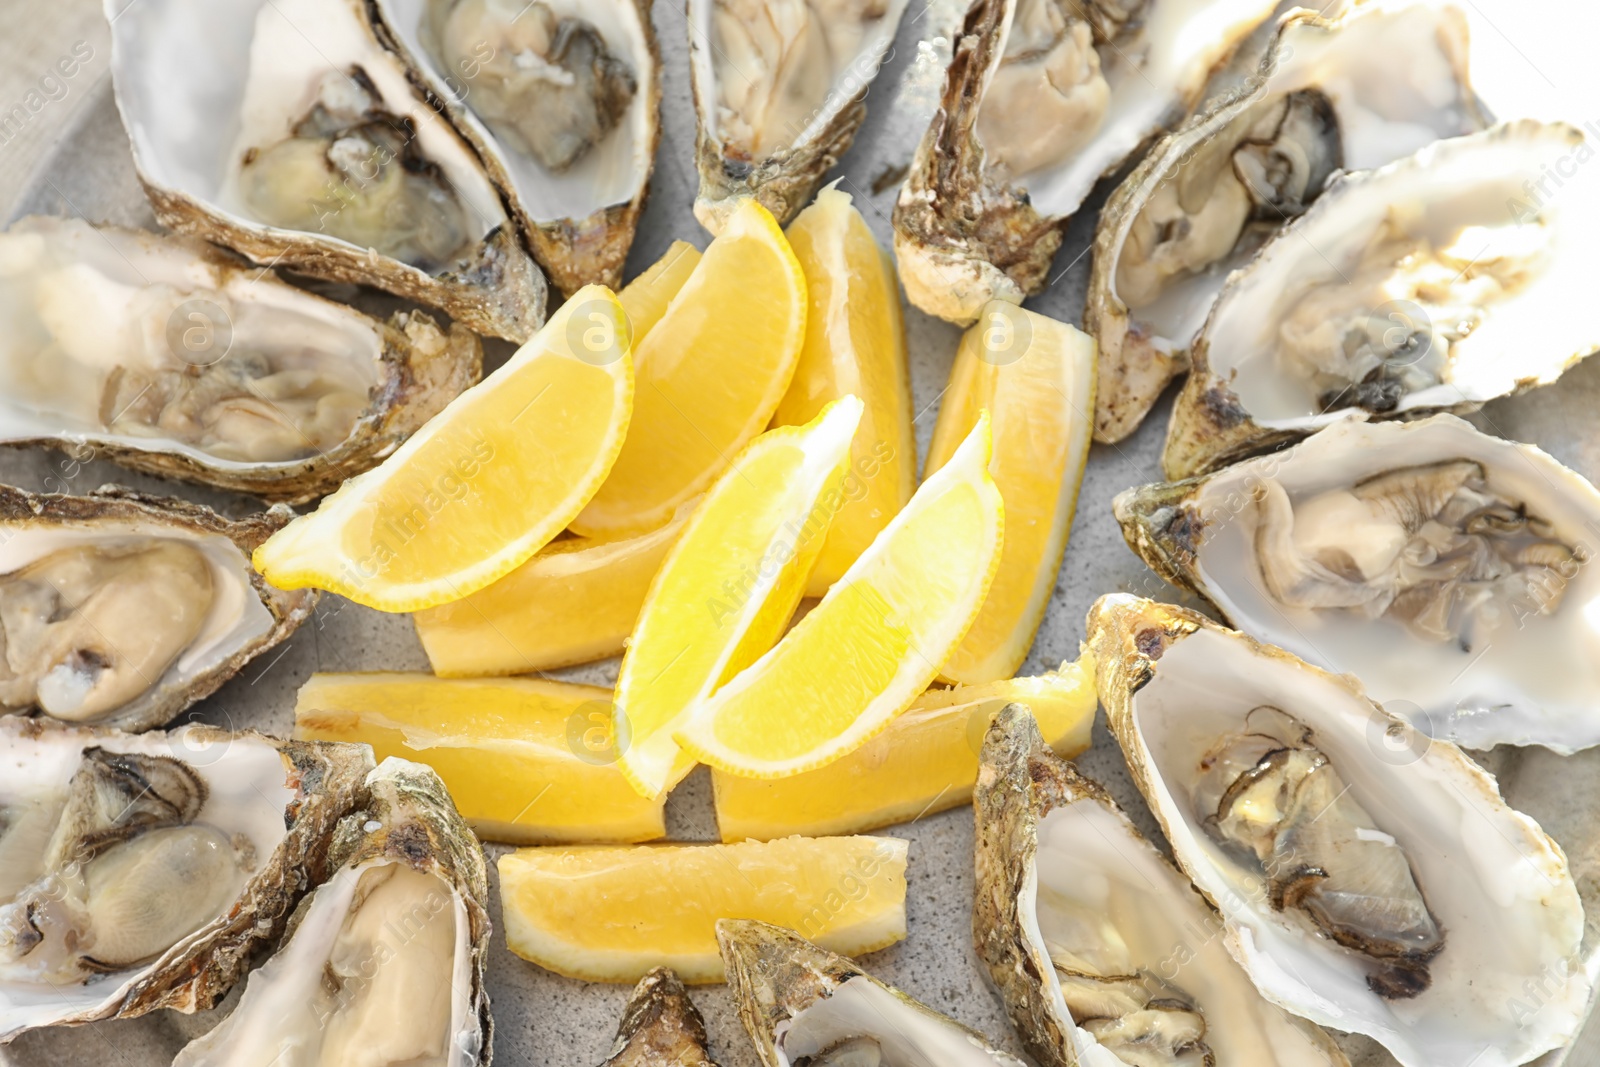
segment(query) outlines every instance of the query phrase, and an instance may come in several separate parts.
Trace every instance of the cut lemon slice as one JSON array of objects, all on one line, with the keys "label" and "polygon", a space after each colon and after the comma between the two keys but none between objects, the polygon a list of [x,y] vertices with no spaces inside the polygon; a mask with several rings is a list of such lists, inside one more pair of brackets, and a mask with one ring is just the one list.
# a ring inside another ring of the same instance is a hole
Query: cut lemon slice
[{"label": "cut lemon slice", "polygon": [[671,732],[698,703],[777,642],[800,600],[811,566],[824,543],[831,512],[823,503],[830,493],[836,500],[863,405],[853,396],[836,401],[807,426],[775,429],[757,438],[710,489],[656,575],[623,660],[617,684],[617,734],[627,739],[619,767],[644,797],[658,797],[694,765],[680,756]]},{"label": "cut lemon slice", "polygon": [[593,495],[618,455],[631,412],[633,385],[627,317],[613,293],[598,285],[579,290],[501,369],[457,397],[377,468],[351,479],[310,514],[296,519],[255,550],[254,564],[270,583],[285,589],[319,586],[381,611],[412,611],[468,596],[520,565],[558,534]]},{"label": "cut lemon slice", "polygon": [[611,692],[603,688],[532,679],[442,680],[423,673],[314,674],[300,690],[295,711],[295,738],[368,743],[379,762],[391,755],[427,764],[439,773],[462,815],[482,838],[514,843],[642,841],[664,836],[663,803],[642,800],[616,771],[614,747],[610,745]]},{"label": "cut lemon slice", "polygon": [[683,287],[700,261],[702,253],[687,241],[674,241],[665,254],[620,291],[618,297],[629,317],[633,342],[636,348],[664,315],[671,301]]},{"label": "cut lemon slice", "polygon": [[999,558],[1004,523],[1001,497],[986,469],[991,448],[986,416],[943,468],[921,486],[905,509],[887,526],[820,603],[763,656],[698,707],[676,737],[691,756],[729,773],[758,778],[800,773],[842,757],[883,729],[924,690],[965,633],[985,596]]},{"label": "cut lemon slice", "polygon": [[1093,421],[1097,358],[1094,340],[1071,326],[1002,301],[991,301],[961,341],[940,410],[926,466],[931,475],[947,462],[985,410],[992,421],[994,448],[989,468],[1006,504],[1006,536],[999,569],[978,617],[940,673],[946,680],[973,684],[1009,678],[1025,661],[1054,589],[1069,534],[1089,448]]},{"label": "cut lemon slice", "polygon": [[713,241],[659,319],[640,340],[635,355],[638,384],[634,415],[624,446],[608,479],[571,525],[575,533],[612,540],[661,526],[682,503],[703,492],[740,450],[765,428],[791,379],[805,333],[805,285],[802,271],[780,229],[765,208],[748,199],[735,211],[727,228]]},{"label": "cut lemon slice", "polygon": [[657,965],[670,967],[691,984],[724,980],[714,927],[719,918],[752,918],[791,928],[828,949],[853,956],[883,948],[905,937],[906,841],[891,838],[853,837],[812,839],[799,837],[765,843],[522,849],[504,856],[497,862],[507,942],[514,953],[559,974],[590,981],[633,982]]},{"label": "cut lemon slice", "polygon": [[1092,659],[1086,655],[1044,675],[925,692],[881,733],[847,756],[817,769],[784,778],[760,780],[713,772],[717,821],[723,840],[770,839],[798,833],[821,834],[856,833],[918,818],[970,802],[983,735],[994,712],[1011,701],[1030,707],[1047,742],[1066,759],[1086,751],[1097,705]]},{"label": "cut lemon slice", "polygon": [[686,506],[668,526],[636,537],[608,543],[577,537],[556,541],[514,571],[469,597],[416,613],[412,619],[435,674],[446,677],[472,677],[533,672],[582,663],[620,654],[638,619],[649,585],[684,526],[690,509]]},{"label": "cut lemon slice", "polygon": [[829,186],[795,220],[786,232],[806,277],[808,306],[805,342],[793,380],[775,414],[774,425],[795,425],[809,421],[828,403],[844,395],[857,395],[865,404],[865,413],[853,443],[842,499],[809,580],[806,595],[820,598],[908,501],[915,489],[915,448],[912,426],[912,408],[899,289],[892,260],[878,245],[848,194]]}]

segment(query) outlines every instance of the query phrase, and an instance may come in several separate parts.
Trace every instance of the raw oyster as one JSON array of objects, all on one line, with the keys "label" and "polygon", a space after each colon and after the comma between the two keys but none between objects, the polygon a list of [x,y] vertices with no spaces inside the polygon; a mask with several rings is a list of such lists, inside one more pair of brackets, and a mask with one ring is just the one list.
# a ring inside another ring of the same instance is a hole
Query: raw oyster
[{"label": "raw oyster", "polygon": [[1334,172],[1370,169],[1404,157],[1435,140],[1485,128],[1468,80],[1468,22],[1459,9],[1446,3],[1364,3],[1332,22],[1310,11],[1293,12],[1280,26],[1257,76],[1160,141],[1114,193],[1100,214],[1084,324],[1099,342],[1101,365],[1095,432],[1098,440],[1117,441],[1133,431],[1169,381],[1187,367],[1188,348],[1230,271],[1244,265],[1265,239],[1313,202]]},{"label": "raw oyster", "polygon": [[144,496],[119,487],[106,487],[88,496],[36,495],[0,484],[0,712],[34,714],[65,721],[101,723],[135,731],[167,723],[189,705],[213,692],[255,657],[286,639],[311,613],[318,595],[311,591],[282,591],[265,584],[250,564],[252,550],[294,516],[284,506],[233,522],[202,506],[175,499]]},{"label": "raw oyster", "polygon": [[7,769],[0,794],[0,1040],[34,1027],[139,1015],[165,1006],[187,1012],[212,1006],[246,968],[251,951],[275,936],[308,880],[320,880],[334,823],[354,806],[372,755],[365,746],[284,741],[249,732],[235,734],[202,725],[132,736],[115,731],[48,727],[35,721],[0,719],[0,757]]},{"label": "raw oyster", "polygon": [[1341,423],[1323,430],[1296,447],[1184,482],[1146,486],[1124,492],[1113,505],[1129,544],[1158,574],[1209,599],[1234,626],[1330,670],[1358,675],[1373,697],[1425,733],[1474,748],[1538,743],[1565,754],[1600,743],[1600,644],[1589,622],[1600,609],[1600,577],[1587,566],[1600,548],[1600,491],[1535,447],[1489,437],[1450,415],[1410,423]]},{"label": "raw oyster", "polygon": [[178,1053],[173,1067],[314,1067],[318,1064],[425,1064],[452,1067],[489,1064],[492,1052],[492,1020],[484,979],[489,936],[486,868],[481,847],[460,818],[438,776],[422,765],[390,757],[366,776],[363,807],[340,822],[329,855],[331,876],[298,904],[277,953],[247,979],[243,995],[226,1019]]},{"label": "raw oyster", "polygon": [[977,891],[974,908],[974,941],[1031,1056],[1048,1067],[1119,1062],[1184,1067],[1230,1064],[1348,1067],[1348,1061],[1325,1033],[1262,999],[1220,940],[1221,921],[1181,874],[1137,831],[1098,784],[1082,776],[1049,749],[1025,705],[1011,703],[994,717],[981,752],[980,783],[975,795]]},{"label": "raw oyster", "polygon": [[679,1067],[715,1067],[708,1054],[703,1020],[691,1001],[683,984],[671,969],[659,967],[648,972],[635,988],[625,1008],[611,1052],[600,1067],[659,1067],[669,1064]]},{"label": "raw oyster", "polygon": [[1513,1067],[1570,1041],[1582,1020],[1591,989],[1579,955],[1585,919],[1564,854],[1533,820],[1505,806],[1494,780],[1451,743],[1428,739],[1369,700],[1353,677],[1333,675],[1185,610],[1120,594],[1101,598],[1088,615],[1088,641],[1099,665],[1098,688],[1114,735],[1181,868],[1223,915],[1225,943],[1268,1000],[1322,1025],[1367,1035],[1385,1046],[1404,1067]]},{"label": "raw oyster", "polygon": [[1600,327],[1578,311],[1588,299],[1590,255],[1600,240],[1600,169],[1586,166],[1596,153],[1579,130],[1565,125],[1521,121],[1433,144],[1396,164],[1334,179],[1313,206],[1265,244],[1249,265],[1229,278],[1192,348],[1194,369],[1178,396],[1162,457],[1168,478],[1188,477],[1291,441],[1343,419],[1409,417],[1439,409],[1472,409],[1493,398],[1554,381],[1569,365],[1600,346]]},{"label": "raw oyster", "polygon": [[107,453],[125,466],[295,503],[313,499],[377,462],[480,375],[482,353],[476,337],[458,324],[447,333],[421,312],[399,313],[386,324],[287,284],[203,242],[53,217],[29,217],[0,234],[0,312],[7,328],[0,346],[0,442]]},{"label": "raw oyster", "polygon": [[372,5],[388,42],[424,77],[432,94],[443,102],[457,129],[475,148],[515,212],[539,263],[564,297],[593,282],[618,288],[646,193],[659,137],[660,63],[647,2],[633,0],[374,0]]},{"label": "raw oyster", "polygon": [[543,322],[546,286],[479,157],[411,82],[414,72],[379,43],[363,0],[215,0],[198,6],[181,0],[153,0],[130,6],[108,0],[116,94],[141,181],[161,222],[177,231],[214,240],[259,262],[336,280],[369,284],[438,308],[477,331],[521,342]]},{"label": "raw oyster", "polygon": [[719,232],[740,197],[753,196],[784,226],[811,200],[827,171],[846,152],[866,114],[864,99],[892,41],[908,0],[688,0],[691,76],[697,116],[696,156],[701,181],[694,209],[697,218],[713,233]]},{"label": "raw oyster", "polygon": [[721,919],[717,923],[717,937],[740,1018],[755,1045],[763,1067],[919,1067],[925,1063],[949,1067],[1024,1067],[1019,1059],[993,1047],[985,1037],[868,975],[850,960],[816,946],[790,930],[754,920]]},{"label": "raw oyster", "polygon": [[1197,101],[1211,73],[1275,9],[1272,0],[1100,0],[1080,6],[1067,0],[975,0],[959,32],[938,107],[917,151],[894,211],[895,251],[908,297],[918,308],[953,322],[969,325],[991,298],[1017,303],[1042,289],[1066,223],[1100,177],[1113,172],[1152,135],[1182,118]]}]

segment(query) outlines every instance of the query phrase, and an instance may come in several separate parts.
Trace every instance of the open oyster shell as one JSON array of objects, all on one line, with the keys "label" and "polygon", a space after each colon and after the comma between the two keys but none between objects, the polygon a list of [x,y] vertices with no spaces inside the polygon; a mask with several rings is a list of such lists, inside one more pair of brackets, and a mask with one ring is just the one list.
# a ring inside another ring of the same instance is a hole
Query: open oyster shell
[{"label": "open oyster shell", "polygon": [[1181,119],[1195,105],[1210,75],[1274,9],[1273,0],[1107,0],[1082,6],[1058,0],[975,0],[959,31],[937,109],[916,153],[894,210],[895,252],[908,298],[927,313],[966,326],[991,298],[1018,302],[1042,289],[1066,224],[1100,177],[1114,172],[1152,136]]},{"label": "open oyster shell", "polygon": [[418,75],[379,43],[364,0],[220,0],[198,5],[179,0],[154,0],[130,6],[106,0],[117,102],[130,137],[136,169],[160,221],[173,229],[224,244],[257,262],[340,281],[365,283],[440,309],[478,332],[521,342],[533,333],[545,316],[546,286],[481,160],[412,81]]},{"label": "open oyster shell", "polygon": [[1591,250],[1600,242],[1600,168],[1586,166],[1596,150],[1570,125],[1520,121],[1433,144],[1398,162],[1371,171],[1336,177],[1312,206],[1265,244],[1249,265],[1229,278],[1191,350],[1194,367],[1176,402],[1162,458],[1168,479],[1188,477],[1288,442],[1343,419],[1408,417],[1441,409],[1471,410],[1487,400],[1554,381],[1571,364],[1600,346],[1600,326],[1579,312],[1589,298]]},{"label": "open oyster shell", "polygon": [[625,1008],[610,1054],[600,1067],[661,1067],[668,1064],[684,1067],[715,1067],[708,1053],[704,1023],[681,981],[670,968],[658,967],[647,973],[636,986]]},{"label": "open oyster shell", "polygon": [[1264,1000],[1216,936],[1221,921],[1186,880],[1130,823],[1102,788],[1049,750],[1026,706],[1012,703],[997,713],[983,743],[975,801],[976,851],[975,943],[1031,1056],[1047,1067],[1120,1063],[1119,1050],[1162,1064],[1249,1064],[1253,1067],[1348,1067],[1348,1061],[1325,1033]]},{"label": "open oyster shell", "polygon": [[791,930],[754,920],[719,919],[717,937],[740,1017],[764,1067],[912,1067],[929,1063],[947,1067],[1023,1067],[1019,1059],[992,1046],[985,1037],[865,973],[850,960],[814,945]]},{"label": "open oyster shell", "polygon": [[593,282],[617,288],[645,199],[660,133],[660,58],[646,0],[399,0],[372,0],[384,38],[419,73],[465,139],[472,144],[519,219],[535,258],[564,297]]},{"label": "open oyster shell", "polygon": [[445,332],[423,312],[398,313],[385,323],[292,286],[202,241],[43,216],[21,219],[0,235],[0,308],[5,308],[7,331],[0,350],[0,443],[103,453],[131,468],[299,504],[326,493],[350,476],[371,467],[480,376],[482,351],[476,337],[459,324]]},{"label": "open oyster shell", "polygon": [[188,706],[213,692],[255,657],[286,639],[311,613],[318,597],[314,591],[283,591],[268,585],[250,566],[253,550],[294,516],[283,505],[240,521],[227,520],[204,506],[108,486],[87,496],[37,495],[0,484],[0,711],[139,730],[167,723]]},{"label": "open oyster shell", "polygon": [[827,172],[849,147],[866,114],[864,100],[893,39],[908,0],[687,0],[691,78],[697,118],[696,159],[701,181],[694,209],[697,218],[714,234],[719,232],[741,197],[755,197],[784,226],[812,199]]},{"label": "open oyster shell", "polygon": [[1229,273],[1246,263],[1265,239],[1314,202],[1334,172],[1371,169],[1405,157],[1437,139],[1467,134],[1486,127],[1468,81],[1468,21],[1459,9],[1446,3],[1363,3],[1333,21],[1311,11],[1293,11],[1280,25],[1257,75],[1159,142],[1110,197],[1099,217],[1084,322],[1099,343],[1101,367],[1095,431],[1098,441],[1119,441],[1136,428],[1169,381],[1188,366],[1188,349]]},{"label": "open oyster shell", "polygon": [[1533,820],[1507,807],[1494,781],[1453,744],[1427,738],[1371,702],[1352,677],[1330,674],[1189,611],[1120,594],[1101,598],[1088,615],[1088,644],[1096,656],[1101,702],[1137,785],[1158,820],[1179,865],[1224,917],[1224,941],[1267,999],[1322,1025],[1365,1034],[1380,1042],[1406,1067],[1511,1067],[1571,1041],[1583,1017],[1591,986],[1578,953],[1585,919],[1564,854]]},{"label": "open oyster shell", "polygon": [[189,1012],[213,1006],[246,968],[252,951],[276,936],[299,894],[326,875],[326,854],[335,822],[353,808],[373,757],[367,746],[278,740],[252,732],[232,733],[201,725],[131,736],[117,731],[53,727],[10,717],[0,721],[0,757],[7,769],[0,795],[0,1040],[30,1028],[139,1015],[163,1007]]},{"label": "open oyster shell", "polygon": [[1600,642],[1590,621],[1600,609],[1600,577],[1590,565],[1600,550],[1600,491],[1534,446],[1489,437],[1449,414],[1410,423],[1340,423],[1289,449],[1186,481],[1149,485],[1121,493],[1113,507],[1129,544],[1158,574],[1206,598],[1236,627],[1330,670],[1355,674],[1375,699],[1425,733],[1474,748],[1537,743],[1566,754],[1600,743]]},{"label": "open oyster shell", "polygon": [[481,847],[460,818],[442,782],[429,767],[390,757],[366,776],[362,808],[340,821],[327,861],[333,873],[297,906],[279,949],[248,980],[242,997],[226,1019],[178,1053],[173,1067],[311,1067],[323,1063],[427,1063],[455,1067],[489,1064],[492,1053],[492,1019],[484,979],[490,929],[487,908],[487,875]]}]

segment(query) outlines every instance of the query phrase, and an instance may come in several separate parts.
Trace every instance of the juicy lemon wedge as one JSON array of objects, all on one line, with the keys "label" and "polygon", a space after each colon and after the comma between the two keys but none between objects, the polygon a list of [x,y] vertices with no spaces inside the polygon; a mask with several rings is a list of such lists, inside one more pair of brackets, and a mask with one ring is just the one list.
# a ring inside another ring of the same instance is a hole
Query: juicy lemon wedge
[{"label": "juicy lemon wedge", "polygon": [[632,409],[633,377],[627,317],[614,294],[600,286],[587,286],[572,297],[504,366],[450,403],[379,466],[346,482],[311,514],[296,519],[255,550],[253,563],[268,581],[282,589],[320,587],[385,612],[411,611],[462,598],[484,587],[526,561],[563,529],[596,491],[619,454]]},{"label": "juicy lemon wedge", "polygon": [[1054,589],[1072,522],[1090,444],[1095,402],[1097,355],[1094,339],[1068,325],[1002,301],[991,301],[961,341],[936,424],[926,466],[930,473],[945,465],[985,410],[992,421],[994,451],[988,467],[1006,505],[1006,536],[998,572],[976,620],[940,673],[948,681],[975,684],[1011,677],[1026,659]]},{"label": "juicy lemon wedge", "polygon": [[805,341],[793,379],[774,416],[775,426],[807,423],[828,403],[844,395],[856,395],[866,403],[861,425],[854,440],[844,486],[845,502],[837,511],[807,585],[806,596],[821,597],[909,500],[916,486],[912,406],[899,288],[892,260],[878,244],[848,194],[829,186],[792,223],[786,233],[807,280],[808,306]]},{"label": "juicy lemon wedge", "polygon": [[1065,759],[1086,751],[1097,705],[1092,659],[1085,653],[1079,661],[1039,676],[927,691],[885,729],[857,750],[821,768],[784,778],[760,780],[713,772],[717,820],[722,840],[769,839],[798,833],[821,834],[855,833],[916,819],[970,802],[983,736],[995,711],[1011,702],[1023,703],[1031,709],[1047,742]]},{"label": "juicy lemon wedge", "polygon": [[702,253],[688,242],[678,240],[673,243],[665,254],[620,291],[618,297],[628,315],[636,348],[664,315],[672,300],[683,287],[702,258]]},{"label": "juicy lemon wedge", "polygon": [[655,577],[622,663],[617,685],[617,734],[627,740],[618,766],[644,797],[658,797],[694,766],[681,756],[671,731],[722,683],[769,649],[782,633],[802,595],[809,571],[824,543],[830,521],[843,499],[840,485],[863,405],[853,396],[831,404],[808,426],[774,429],[757,438],[709,490]]},{"label": "juicy lemon wedge", "polygon": [[768,652],[695,709],[675,738],[694,758],[732,774],[761,778],[794,774],[826,764],[854,750],[883,729],[922,692],[963,637],[983,601],[999,559],[1004,523],[1001,496],[987,470],[991,445],[987,417],[983,417],[947,465],[929,479],[820,602]]},{"label": "juicy lemon wedge", "polygon": [[806,294],[802,271],[773,217],[754,200],[745,200],[700,259],[659,318],[639,342],[634,353],[638,382],[632,425],[611,474],[571,526],[577,534],[612,540],[661,526],[685,502],[703,492],[741,449],[766,427],[793,374],[805,332]]},{"label": "juicy lemon wedge", "polygon": [[604,688],[533,679],[443,680],[425,674],[360,673],[356,674],[314,674],[300,690],[295,711],[295,738],[368,743],[379,762],[391,755],[426,764],[439,773],[464,818],[482,838],[514,843],[631,842],[664,836],[663,803],[642,800],[615,769],[615,754],[609,744],[611,693]]},{"label": "juicy lemon wedge", "polygon": [[882,948],[905,938],[906,842],[888,837],[792,838],[764,843],[522,849],[504,856],[497,862],[507,942],[514,953],[558,974],[591,981],[634,982],[657,965],[671,967],[688,983],[719,982],[725,977],[715,935],[716,920],[731,917],[756,919],[791,928],[832,951],[854,956]]}]

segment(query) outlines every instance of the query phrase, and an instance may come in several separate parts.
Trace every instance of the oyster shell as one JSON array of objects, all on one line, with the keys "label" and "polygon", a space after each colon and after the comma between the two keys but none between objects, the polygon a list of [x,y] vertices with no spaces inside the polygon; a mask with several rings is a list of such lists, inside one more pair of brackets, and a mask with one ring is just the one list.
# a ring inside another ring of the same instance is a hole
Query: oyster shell
[{"label": "oyster shell", "polygon": [[1340,423],[1295,447],[1184,482],[1143,486],[1120,494],[1113,507],[1130,546],[1162,576],[1207,598],[1237,627],[1330,670],[1358,675],[1373,696],[1424,733],[1474,748],[1537,743],[1567,754],[1600,743],[1600,646],[1589,621],[1600,608],[1600,578],[1588,565],[1600,550],[1600,491],[1535,447],[1489,437],[1450,415],[1410,423]]},{"label": "oyster shell", "polygon": [[451,1067],[489,1064],[492,1052],[492,1020],[484,979],[490,929],[487,908],[487,875],[481,847],[460,818],[438,776],[425,766],[390,757],[366,776],[363,808],[340,821],[328,858],[334,872],[297,906],[277,953],[248,978],[242,997],[226,1019],[178,1053],[173,1067],[313,1067],[319,1063],[430,1064]]},{"label": "oyster shell", "polygon": [[714,234],[719,232],[741,197],[755,197],[784,226],[813,198],[825,174],[849,147],[866,114],[864,99],[893,39],[908,0],[687,0],[691,77],[697,117],[696,156],[701,181],[694,209],[697,218]]},{"label": "oyster shell", "polygon": [[908,1067],[929,1063],[947,1067],[1022,1067],[1022,1060],[993,1047],[984,1036],[870,976],[848,959],[818,947],[790,930],[754,920],[721,919],[717,923],[717,937],[739,1014],[764,1067]]},{"label": "oyster shell", "polygon": [[984,741],[975,803],[977,892],[974,905],[974,941],[1031,1056],[1048,1067],[1119,1062],[1195,1067],[1206,1064],[1349,1066],[1327,1034],[1262,999],[1217,937],[1221,922],[1181,874],[1137,831],[1098,784],[1081,775],[1048,748],[1026,706],[1012,703],[997,713]]},{"label": "oyster shell", "polygon": [[474,330],[521,342],[543,321],[546,287],[481,160],[411,81],[416,73],[379,43],[363,0],[218,0],[198,6],[179,0],[154,0],[129,7],[106,0],[117,102],[130,137],[136,168],[159,221],[177,231],[211,239],[262,263],[340,281],[365,283],[440,309]]},{"label": "oyster shell", "polygon": [[88,496],[36,495],[0,484],[0,711],[139,730],[164,724],[194,702],[212,693],[249,661],[287,638],[310,615],[318,596],[312,591],[281,591],[266,584],[250,565],[252,550],[294,516],[283,506],[234,522],[202,506],[175,499],[150,497],[111,485]]},{"label": "oyster shell", "polygon": [[536,259],[564,297],[593,282],[617,288],[643,205],[659,139],[660,62],[648,4],[642,0],[410,0],[373,0],[371,6],[389,43],[425,78],[429,91],[442,102],[459,132],[473,145],[516,214]]},{"label": "oyster shell", "polygon": [[1179,121],[1197,102],[1209,76],[1275,8],[1271,0],[1099,0],[1082,6],[1062,0],[975,0],[958,34],[937,109],[916,153],[894,211],[895,253],[910,302],[934,316],[969,325],[991,298],[1017,303],[1043,289],[1066,223],[1101,177],[1113,172],[1156,132]]},{"label": "oyster shell", "polygon": [[0,1041],[29,1028],[139,1015],[163,1007],[189,1012],[212,1006],[246,968],[251,951],[276,935],[306,883],[320,878],[335,822],[354,806],[372,755],[366,746],[288,741],[201,726],[132,736],[117,731],[48,727],[36,721],[0,719],[0,760],[8,768],[0,792]]},{"label": "oyster shell", "polygon": [[0,443],[105,452],[127,467],[299,504],[330,491],[346,477],[371,467],[480,375],[482,354],[477,338],[459,324],[444,332],[425,313],[398,313],[385,323],[282,282],[199,240],[91,224],[77,219],[29,216],[0,234],[0,301],[8,328],[0,352]]},{"label": "oyster shell", "polygon": [[1370,701],[1353,677],[1330,674],[1183,609],[1119,594],[1101,598],[1088,615],[1088,641],[1101,669],[1097,682],[1110,725],[1180,867],[1223,915],[1225,943],[1267,999],[1320,1024],[1371,1036],[1407,1067],[1511,1067],[1571,1041],[1582,1019],[1591,988],[1579,956],[1584,914],[1564,854],[1533,820],[1506,806],[1493,779],[1450,742],[1430,741]]},{"label": "oyster shell", "polygon": [[1362,3],[1334,21],[1309,11],[1292,12],[1280,25],[1259,71],[1250,81],[1159,141],[1113,194],[1100,214],[1085,312],[1085,327],[1099,342],[1101,366],[1095,433],[1100,441],[1119,441],[1134,430],[1170,380],[1187,367],[1187,351],[1229,272],[1245,264],[1264,240],[1315,201],[1333,172],[1370,169],[1405,157],[1437,139],[1471,133],[1487,126],[1469,86],[1467,20],[1459,9],[1445,3]]},{"label": "oyster shell", "polygon": [[1231,276],[1192,347],[1193,369],[1175,405],[1162,460],[1168,478],[1177,480],[1286,443],[1343,419],[1408,417],[1441,409],[1470,410],[1493,398],[1553,381],[1572,363],[1600,346],[1600,328],[1577,311],[1587,300],[1590,252],[1600,240],[1600,169],[1585,165],[1596,153],[1579,130],[1566,125],[1521,121],[1433,144],[1395,164],[1334,179],[1310,209],[1266,243],[1247,267]]},{"label": "oyster shell", "polygon": [[600,1067],[657,1067],[668,1064],[684,1067],[715,1067],[708,1054],[703,1020],[691,1001],[683,984],[671,969],[660,966],[647,973],[636,986],[625,1008],[610,1054]]}]

